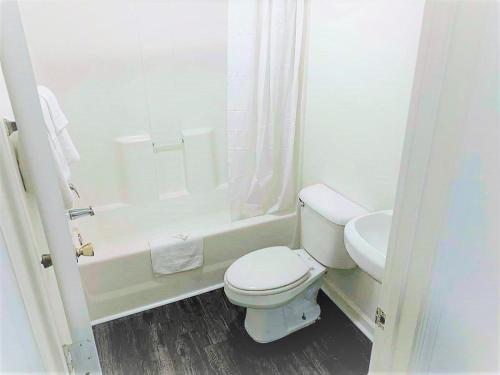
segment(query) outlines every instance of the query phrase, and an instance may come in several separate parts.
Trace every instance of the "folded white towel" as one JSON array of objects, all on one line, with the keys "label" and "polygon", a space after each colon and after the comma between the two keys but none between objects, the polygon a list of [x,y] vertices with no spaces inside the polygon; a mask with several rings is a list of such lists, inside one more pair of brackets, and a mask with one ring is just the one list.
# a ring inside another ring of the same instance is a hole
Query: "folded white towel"
[{"label": "folded white towel", "polygon": [[80,160],[80,156],[67,130],[68,120],[63,112],[55,95],[50,89],[44,86],[38,86],[38,94],[39,94],[42,111],[47,128],[48,131],[54,143],[58,143],[58,150],[63,156],[68,165]]},{"label": "folded white towel", "polygon": [[191,235],[177,234],[179,235],[166,236],[151,240],[149,242],[153,272],[157,276],[164,275],[194,269],[203,265],[203,237]]}]

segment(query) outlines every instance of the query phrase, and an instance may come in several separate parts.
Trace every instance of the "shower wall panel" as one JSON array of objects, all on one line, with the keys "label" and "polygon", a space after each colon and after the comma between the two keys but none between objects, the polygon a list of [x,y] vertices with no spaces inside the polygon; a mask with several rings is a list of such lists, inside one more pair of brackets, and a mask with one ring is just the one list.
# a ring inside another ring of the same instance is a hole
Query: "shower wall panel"
[{"label": "shower wall panel", "polygon": [[185,150],[181,148],[162,152],[155,152],[158,146],[182,143],[182,132],[202,128],[212,128],[212,164],[206,180],[196,184],[196,191],[208,194],[226,181],[226,86],[227,0],[176,0],[154,1],[119,0],[75,0],[47,2],[21,2],[20,6],[38,82],[51,88],[57,96],[70,122],[69,130],[82,156],[82,161],[72,167],[73,179],[82,196],[79,205],[90,204],[104,210],[153,200],[174,198],[190,193],[187,183],[188,173]]}]

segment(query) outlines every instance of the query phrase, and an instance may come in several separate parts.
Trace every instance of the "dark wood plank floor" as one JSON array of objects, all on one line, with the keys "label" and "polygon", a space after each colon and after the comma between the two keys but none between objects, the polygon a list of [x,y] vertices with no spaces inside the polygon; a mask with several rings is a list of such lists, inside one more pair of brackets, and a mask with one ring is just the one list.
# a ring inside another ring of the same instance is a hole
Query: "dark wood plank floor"
[{"label": "dark wood plank floor", "polygon": [[371,343],[321,291],[318,299],[321,309],[321,320],[312,325],[273,343],[258,344],[248,336],[243,325],[246,309],[230,304],[222,290],[215,291],[95,326],[94,331],[101,363],[104,374],[273,374],[367,374]]}]

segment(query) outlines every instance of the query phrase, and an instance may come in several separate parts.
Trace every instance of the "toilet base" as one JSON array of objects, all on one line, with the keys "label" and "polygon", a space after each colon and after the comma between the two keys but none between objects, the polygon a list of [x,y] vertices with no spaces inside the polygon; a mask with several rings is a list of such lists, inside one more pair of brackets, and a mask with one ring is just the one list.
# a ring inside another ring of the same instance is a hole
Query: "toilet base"
[{"label": "toilet base", "polygon": [[249,335],[256,341],[260,343],[266,343],[274,341],[311,324],[318,320],[320,315],[320,307],[317,303],[317,295],[322,283],[321,278],[312,284],[303,292],[296,296],[293,300],[282,306],[271,309],[261,309],[247,308],[245,322],[245,327]]}]

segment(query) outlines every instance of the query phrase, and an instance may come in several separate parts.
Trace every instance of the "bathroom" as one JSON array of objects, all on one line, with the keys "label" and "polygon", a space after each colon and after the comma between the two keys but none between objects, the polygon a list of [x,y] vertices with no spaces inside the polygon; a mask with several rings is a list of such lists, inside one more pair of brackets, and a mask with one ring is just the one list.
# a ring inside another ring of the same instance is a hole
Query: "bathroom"
[{"label": "bathroom", "polygon": [[[441,280],[430,272],[426,291],[414,279],[440,249],[415,259],[403,240],[440,242],[433,230],[448,215],[444,203],[433,217],[413,215],[432,203],[453,199],[452,192],[436,189],[425,202],[427,173],[443,186],[425,158],[459,164],[461,150],[426,144],[427,139],[460,139],[469,137],[465,124],[460,135],[421,125],[427,112],[418,106],[419,100],[440,101],[431,95],[447,76],[438,52],[451,42],[487,40],[494,49],[477,49],[478,62],[469,62],[466,48],[451,55],[473,73],[457,90],[485,79],[472,67],[484,63],[483,71],[494,72],[490,55],[498,46],[490,30],[497,21],[494,16],[471,37],[457,31],[498,9],[492,1],[479,5],[413,0],[167,0],[7,1],[2,13],[9,15],[3,37],[0,114],[7,125],[1,158],[11,185],[4,190],[17,197],[18,222],[27,222],[31,253],[20,263],[37,274],[20,290],[31,326],[49,325],[51,334],[33,328],[35,353],[43,338],[55,342],[37,354],[44,369],[59,369],[65,361],[77,373],[311,373],[365,373],[383,369],[424,368],[428,371],[489,370],[496,367],[476,367],[496,357],[494,341],[483,354],[472,353],[469,362],[429,360],[412,341],[421,334],[420,347],[431,342],[415,318],[433,311],[423,295],[439,298],[430,288]],[[43,121],[53,121],[59,110],[76,154],[60,188],[59,161],[54,162],[50,142],[37,142],[43,130],[21,126],[38,113],[22,113],[28,102],[41,96]],[[44,292],[38,308],[53,316],[34,319],[25,294],[31,287]],[[493,147],[479,151],[488,171],[495,170]],[[499,221],[494,211],[481,213],[492,227]],[[397,367],[394,361],[417,356],[410,367]],[[419,300],[405,301],[404,284]],[[491,172],[487,185],[493,190],[499,174]],[[15,81],[26,78],[23,67],[30,67],[34,81]],[[476,96],[489,94],[493,88],[479,86]],[[490,112],[483,116],[479,108],[476,117],[493,122]],[[499,199],[494,193],[487,201],[495,208]],[[480,136],[493,141],[498,134],[484,132]],[[7,245],[15,242],[1,226]],[[408,337],[390,336],[392,332],[407,332]],[[391,359],[383,356],[390,346],[394,350]],[[78,256],[64,248],[70,241]],[[84,343],[83,356],[75,344]],[[27,64],[12,64],[27,57]],[[444,344],[434,349],[444,354]],[[13,273],[19,279],[21,265]]]}]

